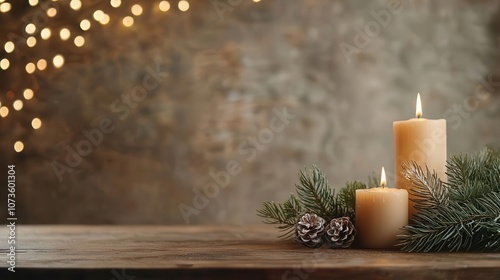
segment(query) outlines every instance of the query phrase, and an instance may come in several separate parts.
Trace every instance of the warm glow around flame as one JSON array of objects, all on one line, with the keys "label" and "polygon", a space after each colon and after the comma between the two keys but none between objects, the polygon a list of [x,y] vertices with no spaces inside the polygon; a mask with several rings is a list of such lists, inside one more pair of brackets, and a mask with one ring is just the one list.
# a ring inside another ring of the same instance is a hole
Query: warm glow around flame
[{"label": "warm glow around flame", "polygon": [[421,100],[419,92],[417,95],[416,108],[416,116],[417,118],[421,118],[422,116],[422,107]]},{"label": "warm glow around flame", "polygon": [[387,184],[386,179],[385,169],[386,168],[382,167],[381,175],[381,179],[380,186],[382,187],[386,187]]}]

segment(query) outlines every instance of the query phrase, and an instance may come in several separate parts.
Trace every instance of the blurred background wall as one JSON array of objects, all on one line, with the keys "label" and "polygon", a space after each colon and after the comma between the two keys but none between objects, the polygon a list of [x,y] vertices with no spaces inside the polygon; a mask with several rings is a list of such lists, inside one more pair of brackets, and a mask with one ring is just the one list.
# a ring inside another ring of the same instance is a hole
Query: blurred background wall
[{"label": "blurred background wall", "polygon": [[[384,165],[388,171],[393,170],[392,122],[414,117],[416,92],[422,93],[424,117],[448,119],[448,153],[474,152],[486,145],[498,145],[500,138],[499,50],[500,21],[498,1],[378,1],[276,0],[162,1],[83,1],[82,6],[68,1],[11,1],[10,10],[0,14],[0,43],[14,42],[14,52],[7,46],[0,53],[0,59],[6,58],[0,71],[0,103],[5,109],[0,109],[0,162],[6,178],[8,164],[16,164],[17,179],[17,211],[21,223],[107,223],[111,224],[258,223],[255,212],[265,200],[283,200],[293,191],[299,169],[316,163],[326,174],[332,186],[340,187],[348,180],[365,180]],[[63,41],[59,33],[64,27],[70,31],[69,39]],[[25,26],[35,22],[36,31],[29,35]],[[52,31],[50,39],[40,33],[46,26]],[[201,198],[204,190],[211,198]],[[92,24],[86,30],[86,18]]]}]

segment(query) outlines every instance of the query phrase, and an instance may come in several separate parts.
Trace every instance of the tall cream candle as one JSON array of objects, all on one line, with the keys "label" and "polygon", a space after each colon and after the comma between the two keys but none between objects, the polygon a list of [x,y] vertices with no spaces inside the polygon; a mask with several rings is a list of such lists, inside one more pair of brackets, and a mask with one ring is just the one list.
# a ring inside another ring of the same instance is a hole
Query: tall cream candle
[{"label": "tall cream candle", "polygon": [[[416,118],[404,121],[394,121],[393,126],[395,157],[395,186],[396,188],[409,190],[412,186],[402,174],[402,166],[404,162],[414,161],[425,170],[426,165],[431,171],[435,170],[438,176],[441,180],[446,181],[447,177],[445,173],[446,169],[447,148],[446,143],[446,120],[443,119],[435,120],[426,119],[422,118],[422,108],[419,94],[418,93],[416,107]],[[409,206],[409,216],[413,217],[417,211],[414,207],[414,203],[410,201]],[[410,191],[410,199],[413,197]]]},{"label": "tall cream candle", "polygon": [[408,224],[408,193],[405,189],[386,188],[385,172],[382,168],[381,187],[376,188],[356,190],[356,220],[355,225],[357,230],[357,234],[356,238],[361,246],[365,248],[395,248],[397,235],[402,234],[401,228]]}]

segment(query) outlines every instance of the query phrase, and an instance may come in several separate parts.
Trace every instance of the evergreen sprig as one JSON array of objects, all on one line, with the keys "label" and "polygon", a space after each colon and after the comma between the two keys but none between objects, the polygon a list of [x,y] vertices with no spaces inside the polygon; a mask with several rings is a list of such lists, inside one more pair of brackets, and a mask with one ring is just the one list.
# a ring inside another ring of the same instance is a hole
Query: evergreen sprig
[{"label": "evergreen sprig", "polygon": [[414,188],[410,189],[409,193],[414,196],[415,207],[419,210],[424,209],[434,209],[441,205],[446,205],[448,201],[447,193],[447,189],[441,180],[440,180],[435,172],[431,172],[427,166],[425,171],[415,162],[403,163],[404,174],[405,178],[411,182]]},{"label": "evergreen sprig", "polygon": [[451,157],[447,165],[448,182],[441,182],[435,172],[423,171],[415,162],[405,165],[404,174],[414,187],[411,191],[415,196],[415,207],[420,211],[410,221],[410,225],[405,227],[406,233],[401,235],[398,239],[403,251],[412,252],[459,251],[500,251],[500,157],[494,150],[486,149],[475,155],[460,155]]},{"label": "evergreen sprig", "polygon": [[[368,184],[358,181],[353,181],[351,182],[347,182],[345,187],[340,190],[338,195],[338,199],[340,203],[343,207],[345,212],[344,216],[348,216],[353,224],[355,223],[355,202],[356,190],[361,189],[366,189]],[[372,180],[374,178],[369,178]]]},{"label": "evergreen sprig", "polygon": [[500,213],[493,209],[500,209],[500,194],[496,193],[490,193],[480,199],[482,207],[478,207],[471,203],[465,203],[451,200],[447,207],[440,207],[437,209],[421,209],[409,226],[405,227],[407,234],[400,236],[400,244],[403,251],[413,252],[458,251],[469,251],[473,250],[486,251],[498,251],[500,247]]},{"label": "evergreen sprig", "polygon": [[284,232],[279,238],[290,238],[293,234],[293,229],[297,221],[298,217],[303,211],[302,206],[295,196],[291,194],[290,198],[283,203],[269,202],[264,202],[263,208],[257,211],[257,215],[261,217],[265,218],[264,223],[271,224],[277,224],[279,229]]},{"label": "evergreen sprig", "polygon": [[450,192],[450,199],[458,201],[474,201],[493,191],[500,192],[500,157],[493,149],[484,149],[475,156],[461,155],[452,157],[448,163],[447,167],[448,185]]},{"label": "evergreen sprig", "polygon": [[295,225],[302,214],[309,213],[314,213],[328,220],[345,216],[350,217],[354,222],[355,214],[355,193],[356,189],[360,189],[367,188],[366,184],[361,182],[350,182],[336,195],[334,189],[330,188],[329,184],[325,176],[317,166],[313,165],[311,170],[300,170],[298,175],[300,184],[296,184],[297,197],[293,194],[284,203],[268,202],[263,202],[263,208],[257,211],[257,215],[264,218],[264,223],[271,224],[276,224],[283,233],[280,237],[285,239],[293,237]]},{"label": "evergreen sprig", "polygon": [[[430,171],[427,167],[422,168],[414,162],[407,163],[404,167],[404,175],[414,186],[410,191],[414,198],[415,206],[419,211],[410,221],[410,225],[404,227],[405,233],[397,238],[403,251],[412,252],[459,251],[500,251],[500,152],[490,149],[486,149],[475,155],[459,155],[451,157],[447,164],[448,182],[442,182],[434,171]],[[328,220],[334,218],[346,216],[355,221],[355,193],[357,189],[364,189],[378,184],[376,177],[371,177],[368,184],[356,181],[347,183],[337,194],[330,187],[324,175],[317,166],[313,166],[311,170],[299,171],[299,182],[296,186],[297,196],[293,195],[283,203],[265,202],[257,214],[264,219],[264,223],[274,224],[284,232],[281,238],[289,238],[293,236],[296,223],[300,216],[308,212],[317,214]]]},{"label": "evergreen sprig", "polygon": [[300,184],[295,186],[299,200],[307,212],[314,213],[326,219],[330,219],[334,216],[338,216],[340,209],[338,201],[335,195],[335,191],[329,187],[329,184],[324,175],[317,166],[313,165],[311,172],[299,170],[299,178]]}]

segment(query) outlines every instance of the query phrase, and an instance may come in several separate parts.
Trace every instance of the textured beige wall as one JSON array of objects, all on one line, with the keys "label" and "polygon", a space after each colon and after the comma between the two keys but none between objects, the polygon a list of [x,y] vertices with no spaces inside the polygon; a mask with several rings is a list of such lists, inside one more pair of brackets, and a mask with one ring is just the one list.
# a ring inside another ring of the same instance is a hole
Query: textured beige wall
[{"label": "textured beige wall", "polygon": [[[388,171],[393,170],[392,122],[413,117],[416,92],[423,96],[424,116],[430,118],[446,118],[448,122],[448,154],[475,151],[488,144],[498,145],[500,138],[500,99],[496,82],[481,83],[481,79],[498,81],[498,34],[500,30],[498,1],[404,1],[400,3],[392,1],[263,0],[259,3],[243,1],[233,7],[216,5],[209,1],[192,1],[190,10],[185,13],[172,11],[168,16],[151,15],[138,20],[130,30],[117,26],[93,29],[83,52],[68,58],[64,69],[40,76],[40,92],[30,111],[39,114],[44,122],[42,130],[15,135],[2,128],[1,163],[14,162],[18,167],[18,209],[24,223],[185,223],[178,205],[192,206],[195,193],[214,182],[209,173],[229,169],[235,174],[225,188],[208,200],[208,205],[189,217],[190,223],[254,223],[259,221],[254,212],[264,200],[283,200],[294,190],[297,169],[316,164],[325,172],[332,186],[341,186],[346,180],[365,179],[384,164]],[[114,131],[103,135],[103,141],[59,180],[53,166],[55,162],[67,165],[68,146],[76,150],[85,137],[84,132],[98,128],[103,118],[109,118]],[[144,100],[128,105],[119,99],[124,95],[130,95],[156,67],[169,76],[159,76],[160,86],[146,92]],[[22,154],[14,154],[10,141],[23,134],[26,147]],[[358,29],[368,28],[372,37],[358,38]],[[374,14],[391,17],[381,25],[375,19]],[[284,120],[283,109],[295,117]],[[354,52],[346,57],[341,47]]]}]

